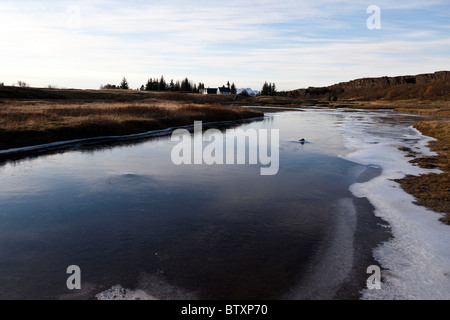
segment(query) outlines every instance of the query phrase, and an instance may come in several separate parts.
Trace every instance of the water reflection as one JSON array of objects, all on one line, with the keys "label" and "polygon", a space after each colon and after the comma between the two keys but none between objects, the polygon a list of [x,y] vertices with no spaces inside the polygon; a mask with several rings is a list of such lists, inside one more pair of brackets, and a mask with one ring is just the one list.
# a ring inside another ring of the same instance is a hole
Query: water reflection
[{"label": "water reflection", "polygon": [[276,176],[261,176],[256,165],[176,166],[170,162],[170,153],[175,143],[168,137],[156,137],[139,141],[116,142],[101,146],[93,145],[74,146],[60,152],[51,152],[4,162],[1,167],[0,204],[0,298],[54,299],[70,293],[65,286],[67,266],[75,264],[81,267],[86,299],[116,284],[132,288],[139,287],[143,274],[188,292],[195,292],[196,297],[218,299],[264,299],[278,297],[307,272],[310,260],[324,244],[333,227],[335,206],[339,199],[352,197],[348,189],[365,168],[337,157],[347,151],[335,126],[344,117],[338,112],[290,112],[271,115],[264,120],[238,125],[243,129],[278,128],[281,134],[280,171]]}]

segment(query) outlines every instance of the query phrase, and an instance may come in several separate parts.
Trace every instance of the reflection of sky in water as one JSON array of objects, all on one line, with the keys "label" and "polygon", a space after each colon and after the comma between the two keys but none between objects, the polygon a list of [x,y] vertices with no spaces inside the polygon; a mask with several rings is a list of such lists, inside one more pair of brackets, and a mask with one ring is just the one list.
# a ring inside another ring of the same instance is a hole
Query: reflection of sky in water
[{"label": "reflection of sky in water", "polygon": [[[169,158],[175,142],[171,142],[169,137],[138,144],[88,152],[72,151],[4,165],[0,170],[0,279],[3,284],[0,297],[55,297],[66,292],[64,272],[68,265],[77,264],[82,268],[83,280],[106,287],[116,284],[135,285],[136,278],[141,272],[154,273],[162,269],[170,282],[193,289],[199,287],[212,297],[266,298],[276,294],[294,278],[320,242],[332,221],[332,209],[336,199],[349,196],[348,187],[355,178],[355,165],[336,157],[346,152],[335,126],[341,116],[336,113],[294,112],[274,115],[264,121],[241,125],[241,129],[280,128],[280,172],[274,176],[260,176],[259,165],[206,165],[174,166]],[[310,142],[303,145],[296,141],[302,138]],[[265,277],[273,280],[266,284]]]},{"label": "reflection of sky in water", "polygon": [[[23,161],[16,165],[12,164],[7,164],[0,168],[2,179],[0,189],[2,197],[8,193],[34,194],[60,188],[64,189],[73,184],[93,184],[97,179],[124,174],[161,176],[166,180],[172,176],[188,175],[198,172],[205,174],[221,171],[229,171],[228,165],[216,168],[201,166],[174,166],[170,159],[170,151],[177,142],[171,142],[169,136],[167,139],[154,141],[137,145],[127,146],[97,151],[83,152],[70,152],[42,157],[29,161]],[[243,125],[241,129],[254,128],[280,128],[281,151],[286,153],[299,151],[303,152],[336,155],[345,151],[339,138],[332,129],[335,117],[324,115],[319,119],[317,115],[309,113],[290,113],[286,116],[274,115],[274,119],[268,119],[263,122]],[[313,143],[303,145],[294,141],[303,138]],[[232,170],[248,170],[249,165],[244,165],[244,168],[236,167]],[[259,166],[254,167],[256,173]],[[284,159],[282,153],[280,161]]]}]

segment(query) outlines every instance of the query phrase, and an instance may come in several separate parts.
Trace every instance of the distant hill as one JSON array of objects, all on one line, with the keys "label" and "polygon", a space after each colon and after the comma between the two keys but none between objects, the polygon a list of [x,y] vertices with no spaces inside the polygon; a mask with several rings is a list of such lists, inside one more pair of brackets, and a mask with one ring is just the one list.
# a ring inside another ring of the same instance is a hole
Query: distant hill
[{"label": "distant hill", "polygon": [[404,100],[408,99],[429,100],[450,100],[450,71],[441,71],[428,74],[411,75],[392,77],[364,78],[340,83],[326,87],[310,87],[306,89],[300,89],[282,93],[282,95],[304,99],[337,100]]}]

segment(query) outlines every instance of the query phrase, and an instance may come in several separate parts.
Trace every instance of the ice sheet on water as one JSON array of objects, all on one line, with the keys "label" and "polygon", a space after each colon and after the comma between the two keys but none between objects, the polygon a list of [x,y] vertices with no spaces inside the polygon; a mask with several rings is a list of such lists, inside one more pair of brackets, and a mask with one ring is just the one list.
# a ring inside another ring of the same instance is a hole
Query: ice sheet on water
[{"label": "ice sheet on water", "polygon": [[[439,173],[439,170],[422,169],[409,163],[409,159],[397,147],[413,147],[414,151],[426,156],[434,154],[425,146],[434,139],[424,136],[412,127],[404,128],[405,132],[403,136],[393,135],[379,135],[368,126],[359,121],[355,121],[354,114],[350,114],[340,125],[346,141],[346,147],[351,151],[344,158],[361,164],[378,166],[382,168],[382,174],[368,182],[354,184],[350,190],[355,196],[367,198],[375,208],[375,214],[381,217],[391,225],[394,238],[375,249],[374,256],[384,270],[382,274],[383,281],[381,290],[363,290],[363,299],[450,299],[450,252],[447,247],[450,242],[450,227],[443,224],[438,220],[442,215],[413,204],[415,198],[403,191],[398,183],[392,180],[403,178],[406,174],[417,175],[434,172]],[[367,123],[375,120],[368,115],[362,113],[357,116]]]},{"label": "ice sheet on water", "polygon": [[356,228],[356,208],[351,198],[342,198],[336,205],[335,212],[334,231],[330,233],[329,238],[325,241],[326,243],[313,259],[308,269],[306,278],[295,286],[286,294],[281,298],[292,300],[328,300],[333,298],[351,272],[354,262],[354,235]]},{"label": "ice sheet on water", "polygon": [[189,291],[171,284],[167,282],[164,276],[144,273],[139,276],[138,285],[134,290],[124,288],[118,284],[109,289],[95,295],[96,300],[191,300],[198,299],[197,293]]},{"label": "ice sheet on water", "polygon": [[109,289],[104,291],[100,293],[95,296],[97,300],[157,300],[156,298],[148,294],[141,290],[132,291],[134,290],[125,289],[120,285],[116,285]]}]

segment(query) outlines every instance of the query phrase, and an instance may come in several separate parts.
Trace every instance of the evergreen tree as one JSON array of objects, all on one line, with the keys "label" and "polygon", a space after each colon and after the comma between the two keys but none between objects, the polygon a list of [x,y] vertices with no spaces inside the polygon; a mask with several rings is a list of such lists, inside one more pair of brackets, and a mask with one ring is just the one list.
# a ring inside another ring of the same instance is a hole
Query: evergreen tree
[{"label": "evergreen tree", "polygon": [[270,93],[270,87],[268,83],[266,82],[265,82],[262,88],[261,93],[262,96],[269,95]]},{"label": "evergreen tree", "polygon": [[235,85],[234,82],[233,82],[231,86],[231,93],[233,94],[237,94],[237,90]]},{"label": "evergreen tree", "polygon": [[275,83],[269,83],[265,82],[261,91],[261,94],[262,96],[267,95],[272,95],[272,96],[276,95],[276,87]]},{"label": "evergreen tree", "polygon": [[276,86],[274,82],[271,86],[270,90],[270,94],[273,96],[277,95],[276,94]]},{"label": "evergreen tree", "polygon": [[160,80],[158,84],[158,91],[165,91],[167,87],[166,80],[165,82],[164,76],[161,76]]},{"label": "evergreen tree", "polygon": [[146,84],[145,89],[147,91],[151,91],[152,89],[152,79],[149,78]]},{"label": "evergreen tree", "polygon": [[173,92],[174,90],[175,92],[175,84],[173,79],[171,79],[169,86],[169,90]]},{"label": "evergreen tree", "polygon": [[129,88],[128,82],[127,81],[125,77],[124,77],[121,82],[120,85],[120,89],[123,89],[128,90]]},{"label": "evergreen tree", "polygon": [[192,91],[192,87],[190,82],[188,78],[186,78],[182,81],[181,86],[181,91],[185,91],[188,92]]},{"label": "evergreen tree", "polygon": [[155,77],[152,81],[152,90],[154,91],[158,91],[159,87],[159,80],[156,78]]}]

